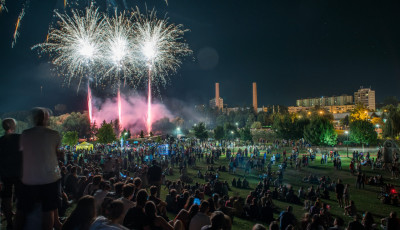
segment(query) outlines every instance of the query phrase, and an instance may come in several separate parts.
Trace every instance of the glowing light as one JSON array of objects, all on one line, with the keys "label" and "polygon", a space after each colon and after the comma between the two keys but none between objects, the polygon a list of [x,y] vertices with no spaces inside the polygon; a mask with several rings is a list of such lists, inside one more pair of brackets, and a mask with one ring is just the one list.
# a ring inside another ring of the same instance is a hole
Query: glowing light
[{"label": "glowing light", "polygon": [[90,124],[94,123],[93,122],[92,111],[92,96],[90,86],[88,83],[88,96],[87,94],[88,101],[87,99],[88,103],[88,111]]},{"label": "glowing light", "polygon": [[147,109],[148,107],[147,114],[147,123],[146,121],[147,127],[147,131],[150,135],[150,133],[152,129],[152,117],[151,100],[151,70],[149,67],[148,76],[148,100]]},{"label": "glowing light", "polygon": [[13,49],[16,44],[17,40],[17,39],[19,36],[19,30],[21,21],[25,15],[25,9],[24,7],[18,17],[15,28],[13,36],[12,47]]},{"label": "glowing light", "polygon": [[124,85],[126,82],[127,78],[131,76],[135,76],[132,72],[136,71],[135,59],[131,59],[129,55],[133,52],[132,49],[132,26],[130,20],[126,17],[124,13],[118,15],[116,11],[115,14],[112,18],[106,18],[106,29],[104,34],[105,40],[104,49],[103,51],[105,56],[103,65],[106,69],[106,76],[111,77],[113,84],[117,84],[120,88],[120,77],[124,78]]},{"label": "glowing light", "polygon": [[7,9],[5,5],[5,0],[0,0],[0,14],[3,10],[6,11],[7,11]]},{"label": "glowing light", "polygon": [[154,43],[150,41],[146,41],[148,42],[144,42],[144,44],[142,50],[143,53],[150,62],[155,56],[156,58],[156,48]]},{"label": "glowing light", "polygon": [[122,129],[122,106],[121,101],[120,90],[118,90],[117,101],[118,99],[118,117],[120,126]]},{"label": "glowing light", "polygon": [[[62,14],[56,11],[55,14],[59,21],[57,23],[57,28],[51,29],[45,42],[34,46],[32,49],[38,48],[40,53],[48,53],[53,63],[57,68],[59,74],[66,77],[69,83],[72,78],[77,78],[81,81],[86,74],[96,72],[93,70],[100,70],[103,55],[102,54],[103,39],[102,34],[103,34],[105,25],[104,20],[98,12],[98,9],[93,7],[86,8],[86,12],[82,12],[75,10],[71,10],[72,16]],[[101,74],[97,75],[101,78],[105,76]]]}]

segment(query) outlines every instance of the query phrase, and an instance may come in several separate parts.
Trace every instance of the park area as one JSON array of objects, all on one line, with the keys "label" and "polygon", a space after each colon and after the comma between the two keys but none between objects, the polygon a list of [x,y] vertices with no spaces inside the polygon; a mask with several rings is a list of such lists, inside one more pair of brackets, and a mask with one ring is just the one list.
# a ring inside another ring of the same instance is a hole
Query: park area
[{"label": "park area", "polygon": [[[313,174],[318,177],[328,176],[333,180],[341,179],[344,184],[350,184],[350,199],[354,201],[358,211],[358,215],[362,216],[367,211],[371,212],[375,222],[379,227],[381,218],[387,217],[391,211],[400,211],[400,207],[389,204],[384,204],[377,198],[381,190],[381,186],[373,185],[367,185],[362,189],[355,188],[356,176],[350,174],[349,167],[352,158],[346,158],[346,152],[340,152],[342,159],[342,170],[336,170],[329,159],[327,164],[321,164],[321,154],[317,154],[317,158],[306,167],[302,167],[301,170],[296,170],[294,164],[292,169],[289,164],[287,168],[284,172],[283,184],[289,186],[293,186],[296,195],[298,190],[301,186],[306,190],[313,185],[315,189],[319,185],[303,182],[303,178]],[[228,181],[230,187],[229,196],[239,196],[245,199],[249,194],[257,185],[259,181],[259,174],[262,174],[254,168],[249,175],[245,176],[249,182],[250,188],[247,189],[231,187],[231,182],[233,178],[244,178],[244,170],[239,168],[234,175],[227,172],[219,172],[219,181]],[[285,201],[274,199],[273,202],[277,207],[274,214],[274,218],[278,220],[280,212],[285,210],[288,205],[292,205],[294,214],[299,222],[307,211],[304,208],[304,200],[302,199],[300,204],[292,204]],[[345,226],[354,218],[344,215],[344,209],[339,207],[334,191],[329,191],[330,199],[320,199],[330,206],[330,212],[334,218],[339,217],[343,219]],[[382,175],[384,179],[384,183],[394,184],[398,188],[400,184],[398,180],[392,179],[390,172],[379,169],[372,170],[370,166],[362,167],[363,172],[366,174],[367,178],[378,175]],[[205,161],[197,161],[196,166],[192,168],[188,167],[188,175],[193,179],[193,183],[205,183],[204,179],[197,178],[198,169],[203,173],[207,171],[207,165]],[[249,219],[235,218],[233,222],[232,229],[251,229],[254,224],[262,222]],[[221,165],[229,165],[229,161],[224,155],[214,163],[214,167]],[[179,174],[176,168],[174,176],[167,176],[167,180],[179,180]],[[161,190],[161,199],[165,200],[168,190],[163,186]],[[271,167],[273,172],[279,170],[279,161]],[[376,151],[370,155],[376,159]],[[169,214],[170,219],[174,218],[174,215]],[[267,155],[267,159],[271,158],[272,154]],[[289,152],[292,149],[285,149]],[[263,150],[260,155],[264,155]],[[303,150],[300,154],[305,153]],[[261,223],[265,225],[268,223]]]}]

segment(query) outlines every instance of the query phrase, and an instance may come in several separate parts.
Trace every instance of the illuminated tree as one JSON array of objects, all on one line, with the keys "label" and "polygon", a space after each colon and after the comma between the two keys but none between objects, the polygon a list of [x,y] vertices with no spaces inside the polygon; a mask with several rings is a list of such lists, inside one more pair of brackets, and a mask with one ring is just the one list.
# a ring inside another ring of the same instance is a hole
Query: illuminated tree
[{"label": "illuminated tree", "polygon": [[384,124],[383,120],[379,117],[374,117],[371,119],[371,123],[375,126],[383,127],[384,125]]},{"label": "illuminated tree", "polygon": [[355,109],[351,112],[350,117],[350,122],[359,121],[359,120],[364,121],[366,121],[370,119],[370,117],[368,113],[368,109],[361,104],[357,104],[359,105],[356,105]]},{"label": "illuminated tree", "polygon": [[69,131],[67,132],[63,135],[62,142],[64,145],[73,146],[77,144],[79,139],[78,138],[78,132],[76,131]]},{"label": "illuminated tree", "polygon": [[316,116],[311,119],[310,124],[308,124],[304,130],[304,138],[309,142],[312,144],[317,146],[324,145],[332,146],[336,144],[337,140],[337,135],[332,124],[328,118],[321,116]]},{"label": "illuminated tree", "polygon": [[262,126],[261,122],[257,121],[255,122],[253,122],[252,126],[251,124],[251,129],[261,129],[262,127]]},{"label": "illuminated tree", "polygon": [[377,138],[377,134],[375,130],[374,125],[370,122],[366,120],[357,120],[351,123],[350,124],[350,139],[352,142],[362,144],[362,145],[367,144],[372,144],[376,142]]}]

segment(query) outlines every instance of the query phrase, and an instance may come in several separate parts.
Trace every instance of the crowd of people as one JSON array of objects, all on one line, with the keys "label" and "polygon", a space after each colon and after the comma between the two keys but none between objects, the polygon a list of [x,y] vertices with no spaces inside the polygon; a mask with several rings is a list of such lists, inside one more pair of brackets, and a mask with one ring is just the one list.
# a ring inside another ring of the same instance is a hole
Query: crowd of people
[{"label": "crowd of people", "polygon": [[[239,149],[235,154],[230,147],[216,147],[213,142],[198,143],[194,141],[182,144],[177,141],[169,142],[171,148],[168,155],[157,154],[157,146],[153,143],[144,143],[122,148],[116,145],[96,145],[94,150],[78,150],[62,147],[60,135],[47,127],[49,116],[48,109],[36,108],[33,112],[34,127],[25,131],[20,135],[14,133],[16,124],[14,119],[4,119],[2,125],[6,133],[0,140],[0,169],[2,212],[7,223],[7,229],[105,229],[180,229],[185,230],[231,229],[236,217],[260,223],[253,226],[254,230],[269,229],[273,230],[300,229],[304,230],[343,229],[346,222],[340,217],[333,217],[330,211],[331,207],[322,200],[331,199],[330,194],[335,192],[339,207],[343,208],[344,214],[355,219],[348,223],[347,230],[360,229],[369,230],[378,228],[370,212],[365,212],[361,220],[355,203],[350,196],[350,184],[343,184],[341,180],[333,180],[328,176],[319,176],[311,174],[303,179],[303,183],[309,183],[309,188],[300,187],[298,191],[283,182],[287,168],[295,166],[296,170],[306,167],[316,158],[316,154],[311,150],[306,154],[301,155],[299,149],[308,145],[303,141],[274,141],[271,145],[249,146]],[[361,157],[359,153],[353,156],[354,165],[350,167],[350,172],[357,176],[355,187],[361,189],[365,187],[364,182],[383,184],[382,175],[368,178],[363,174],[361,165],[370,160],[369,154]],[[400,230],[400,224],[395,211],[387,218],[382,219],[381,225],[387,230]],[[338,152],[322,153],[321,164],[326,164],[330,157],[336,170],[341,170],[341,160]],[[305,215],[301,220],[293,214],[293,205],[304,204]],[[186,173],[189,167],[197,170],[197,175],[204,183],[196,182]],[[232,188],[245,190],[249,192],[246,199],[237,194],[231,195]],[[246,177],[259,174],[259,183],[252,187]],[[233,174],[234,178],[230,182],[220,179],[223,172]],[[228,165],[216,165],[223,153],[228,158]],[[276,201],[289,203],[283,212],[275,205]],[[207,165],[207,169],[204,173],[196,167],[199,161]],[[281,146],[293,146],[292,153],[287,153]],[[179,180],[167,180],[176,173],[179,173]],[[164,200],[160,197],[163,189],[167,194]],[[16,199],[16,213],[13,213],[13,204]],[[277,170],[272,170],[272,165],[278,165]],[[237,174],[239,168],[245,175]],[[40,221],[31,221],[36,216]],[[264,156],[260,150],[265,150]],[[267,153],[273,156],[267,158]],[[388,185],[390,191],[394,188]]]}]

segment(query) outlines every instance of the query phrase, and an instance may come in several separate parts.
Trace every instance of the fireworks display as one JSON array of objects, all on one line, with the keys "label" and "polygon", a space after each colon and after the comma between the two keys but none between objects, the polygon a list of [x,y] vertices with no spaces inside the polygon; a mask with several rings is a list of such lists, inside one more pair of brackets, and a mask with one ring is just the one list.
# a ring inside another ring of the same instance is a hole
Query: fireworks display
[{"label": "fireworks display", "polygon": [[12,47],[13,49],[17,41],[17,39],[19,36],[19,31],[20,25],[22,20],[25,15],[25,9],[24,7],[18,17],[18,18],[16,22],[15,29],[13,35]]},{"label": "fireworks display", "polygon": [[5,0],[0,0],[0,14],[3,10],[6,11],[7,11],[7,9],[5,5]]},{"label": "fireworks display", "polygon": [[33,48],[39,48],[41,52],[49,53],[53,64],[58,67],[58,73],[67,76],[68,82],[74,77],[79,78],[80,82],[84,76],[98,68],[103,56],[102,51],[103,39],[102,34],[104,31],[105,23],[97,9],[93,7],[87,8],[85,14],[75,10],[72,10],[72,16],[70,16],[56,12],[56,17],[59,19],[58,24],[58,28],[51,29],[48,35],[46,42],[35,46]]},{"label": "fireworks display", "polygon": [[148,93],[147,129],[150,134],[152,127],[152,117],[151,102],[152,92],[151,87],[153,82],[165,85],[167,82],[166,76],[171,72],[175,72],[181,63],[181,57],[186,56],[192,53],[189,47],[183,40],[183,34],[189,30],[183,29],[183,25],[168,24],[168,19],[158,19],[154,10],[144,15],[137,10],[137,13],[133,15],[135,19],[134,30],[134,44],[136,44],[137,48],[133,54],[134,54],[136,58],[140,57],[142,69],[147,69]]},{"label": "fireworks display", "polygon": [[123,78],[125,84],[128,74],[131,74],[136,66],[135,62],[131,59],[130,54],[133,49],[133,45],[131,41],[132,34],[131,23],[129,19],[125,16],[125,12],[118,15],[115,11],[115,15],[111,18],[106,17],[106,29],[104,35],[105,41],[103,53],[104,56],[103,61],[104,61],[103,66],[106,68],[105,75],[109,76],[114,79],[115,83],[117,83],[118,87],[120,86],[120,77]]},{"label": "fireworks display", "polygon": [[168,23],[168,19],[160,19],[156,17],[156,11],[152,11],[146,14],[142,14],[138,11],[134,16],[135,23],[134,26],[134,42],[138,47],[133,54],[141,60],[142,69],[151,69],[151,80],[156,82],[158,84],[166,84],[167,80],[166,76],[177,71],[177,68],[182,64],[182,57],[189,55],[192,53],[187,43],[184,42],[183,37],[184,33],[189,30],[183,28],[181,24],[177,25]]},{"label": "fireworks display", "polygon": [[[156,17],[156,11],[152,11],[142,14],[138,10],[128,14],[124,12],[120,13],[115,12],[113,17],[102,15],[93,6],[86,9],[85,14],[72,9],[72,16],[56,12],[56,16],[59,20],[55,28],[51,28],[46,40],[47,41],[32,48],[39,48],[41,53],[48,53],[58,72],[70,82],[72,78],[77,78],[81,81],[84,76],[93,75],[97,81],[103,82],[107,81],[112,85],[117,86],[118,111],[120,122],[122,124],[122,114],[120,90],[122,79],[124,83],[128,80],[134,84],[143,79],[147,79],[148,97],[148,107],[146,116],[147,130],[150,134],[153,121],[151,107],[152,85],[166,85],[169,73],[175,73],[182,62],[181,58],[193,53],[183,39],[184,33],[188,31],[181,25],[170,24],[166,18],[160,19]],[[92,110],[90,101],[89,110]]]}]

